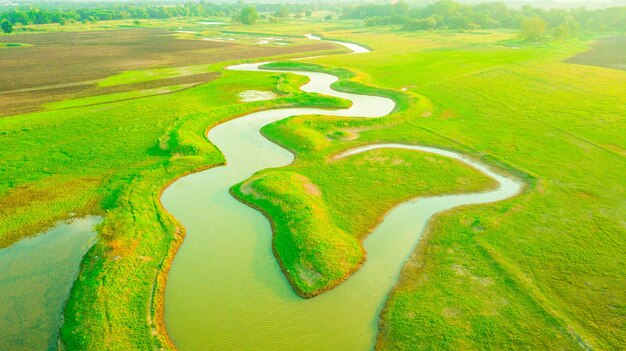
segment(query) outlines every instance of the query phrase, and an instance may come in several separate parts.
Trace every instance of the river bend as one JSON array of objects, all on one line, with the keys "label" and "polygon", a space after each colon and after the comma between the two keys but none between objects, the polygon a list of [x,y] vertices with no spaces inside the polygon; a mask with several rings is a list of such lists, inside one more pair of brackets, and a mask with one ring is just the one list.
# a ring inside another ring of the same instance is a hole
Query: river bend
[{"label": "river bend", "polygon": [[[346,151],[335,157],[344,157],[378,148],[400,148],[441,155],[455,159],[479,170],[499,183],[499,188],[488,192],[421,198],[403,203],[388,214],[383,221],[365,241],[367,260],[360,270],[338,287],[312,299],[302,299],[294,293],[281,271],[272,252],[270,224],[262,214],[234,199],[227,191],[231,186],[246,179],[259,170],[288,165],[294,160],[291,153],[263,137],[258,130],[266,125],[294,115],[324,115],[374,118],[388,115],[395,106],[392,100],[382,97],[354,94],[335,91],[330,86],[339,78],[325,73],[290,71],[308,77],[310,81],[300,89],[351,100],[353,104],[347,109],[288,108],[256,112],[229,121],[212,128],[206,137],[224,153],[227,164],[181,178],[167,189],[161,198],[163,205],[187,228],[187,234],[170,270],[165,297],[165,322],[171,337],[180,350],[368,350],[373,348],[379,315],[387,295],[396,282],[404,262],[412,252],[429,220],[435,214],[458,206],[498,201],[513,196],[521,190],[521,183],[494,172],[488,167],[454,152],[430,147],[400,144],[379,144],[363,146]],[[262,63],[235,65],[228,69],[243,71],[259,71]],[[370,51],[355,44],[339,43],[358,53]]]}]

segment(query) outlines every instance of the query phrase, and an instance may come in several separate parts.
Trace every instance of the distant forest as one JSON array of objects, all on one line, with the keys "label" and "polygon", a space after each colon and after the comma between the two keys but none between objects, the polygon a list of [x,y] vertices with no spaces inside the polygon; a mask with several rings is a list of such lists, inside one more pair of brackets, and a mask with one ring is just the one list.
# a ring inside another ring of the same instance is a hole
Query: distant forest
[{"label": "distant forest", "polygon": [[503,28],[518,29],[523,29],[524,24],[533,21],[537,24],[563,32],[575,32],[580,30],[593,32],[626,31],[626,6],[589,10],[584,8],[566,9],[552,9],[548,10],[525,6],[518,9],[508,7],[504,2],[495,2],[472,5],[466,5],[450,0],[441,0],[423,7],[412,7],[401,1],[395,4],[365,4],[344,8],[342,12],[342,18],[363,19],[368,26],[399,24],[406,30],[457,29],[463,30]]},{"label": "distant forest", "polygon": [[[466,5],[450,0],[440,0],[424,7],[412,7],[402,1],[392,4],[382,4],[374,3],[347,5],[335,5],[318,3],[280,4],[272,4],[268,3],[255,5],[257,12],[282,13],[284,19],[286,12],[300,16],[304,13],[322,9],[334,11],[340,13],[340,18],[349,19],[362,19],[367,26],[395,25],[404,30],[466,30],[499,28],[520,29],[531,39],[542,37],[546,30],[550,30],[554,36],[566,36],[581,32],[626,32],[626,6],[590,10],[584,8],[547,10],[525,6],[518,8],[510,8],[502,2],[496,2],[473,5]],[[169,6],[138,4],[103,4],[97,7],[83,6],[78,2],[64,8],[42,8],[30,6],[12,8],[8,10],[0,10],[0,22],[4,21],[14,25],[43,24],[52,23],[91,22],[124,19],[162,19],[178,17],[194,17],[213,16],[237,18],[238,14],[245,8],[243,2],[226,4],[201,1]]]},{"label": "distant forest", "polygon": [[[115,4],[109,3],[98,6],[83,6],[79,3],[68,4],[64,7],[52,8],[45,8],[33,6],[21,6],[5,11],[0,8],[0,22],[6,20],[13,25],[43,24],[56,23],[63,24],[73,22],[89,22],[126,19],[163,19],[179,17],[204,17],[208,16],[227,17],[237,16],[243,7],[243,3],[212,3],[204,1],[198,2],[189,2],[177,5],[135,4]],[[339,7],[332,5],[326,6],[322,5],[294,4],[272,4],[268,3],[255,5],[259,12],[273,12],[284,8],[293,13],[304,13],[308,10],[329,7],[337,11]]]}]

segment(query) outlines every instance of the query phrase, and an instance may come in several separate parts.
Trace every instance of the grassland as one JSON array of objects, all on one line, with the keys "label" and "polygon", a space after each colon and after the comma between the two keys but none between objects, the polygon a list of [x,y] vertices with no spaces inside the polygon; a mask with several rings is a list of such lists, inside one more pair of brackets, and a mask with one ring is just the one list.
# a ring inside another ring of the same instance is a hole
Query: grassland
[{"label": "grassland", "polygon": [[[317,104],[332,106],[345,106],[342,101],[298,93],[297,87],[303,83],[303,78],[280,74],[263,74],[250,78],[242,74],[222,70],[227,62],[204,68],[219,79],[169,94],[118,100],[102,95],[85,99],[67,100],[48,106],[54,110],[5,117],[0,120],[0,140],[11,147],[0,150],[2,179],[0,183],[0,245],[5,246],[71,215],[99,214],[105,217],[99,229],[100,239],[84,258],[79,276],[66,307],[65,322],[61,335],[66,349],[97,350],[104,348],[125,350],[171,347],[162,323],[162,296],[167,270],[185,231],[161,208],[158,198],[162,189],[170,182],[184,174],[225,162],[220,154],[204,137],[206,128],[229,118],[272,106],[291,106]],[[247,90],[272,90],[280,96],[277,100],[240,104],[238,93]],[[138,88],[153,81],[122,80],[116,79],[125,87]],[[284,53],[280,49],[264,48],[252,55]],[[291,51],[322,48],[305,45]],[[234,53],[230,62],[243,57]],[[101,89],[114,89],[116,84]],[[141,94],[141,90],[125,94]],[[138,71],[134,75],[147,75]]]},{"label": "grassland", "polygon": [[[233,187],[233,193],[245,202],[263,211],[273,223],[274,232],[273,247],[282,268],[296,292],[305,297],[311,297],[334,287],[342,282],[358,269],[366,258],[361,242],[388,211],[400,202],[419,196],[456,192],[466,192],[482,190],[494,185],[492,181],[475,170],[465,167],[443,157],[428,155],[407,151],[380,150],[366,154],[338,160],[329,160],[319,156],[319,152],[325,148],[318,144],[299,155],[297,162],[286,170],[269,170],[258,173],[251,179]],[[288,135],[292,137],[285,146],[302,151],[303,136],[279,123],[265,129],[264,134],[273,140],[273,135]],[[376,206],[360,206],[360,204],[376,204]],[[333,196],[340,190],[342,197]],[[395,179],[394,184],[389,184],[389,179]]]},{"label": "grassland", "polygon": [[[267,126],[261,131],[265,136],[297,154],[297,161],[285,171],[270,170],[256,174],[253,178],[233,187],[232,192],[243,201],[263,211],[274,224],[274,250],[284,272],[297,293],[305,297],[311,297],[333,288],[342,282],[358,269],[365,259],[362,242],[383,216],[399,203],[412,198],[446,193],[478,191],[494,186],[492,181],[471,168],[460,166],[443,157],[404,151],[383,150],[336,161],[331,154],[357,140],[362,132],[373,127],[384,129],[386,122],[379,121],[374,124],[349,118],[342,119],[332,118],[334,122],[341,121],[341,130],[334,126],[328,129],[326,118],[312,117],[296,117]],[[348,81],[355,75],[349,71],[296,62],[277,62],[265,66],[273,69],[323,71],[343,78],[333,86],[338,90],[357,93],[385,95],[397,101],[397,110],[406,110],[410,104],[419,106],[419,99],[412,101],[404,94]],[[395,183],[389,185],[386,179],[394,179]]]},{"label": "grassland", "polygon": [[[277,140],[291,140],[294,133],[301,136],[295,152],[320,149],[321,156],[357,143],[396,141],[425,144],[467,152],[526,176],[531,187],[523,196],[500,203],[459,209],[437,217],[431,224],[427,236],[405,268],[382,314],[378,349],[574,349],[579,348],[620,349],[624,347],[624,248],[624,184],[626,140],[622,132],[626,126],[625,75],[621,71],[564,63],[563,60],[587,49],[580,41],[532,44],[516,41],[513,33],[402,34],[383,29],[373,32],[328,29],[323,35],[363,42],[375,49],[373,53],[349,57],[329,56],[314,61],[333,67],[345,67],[357,73],[354,81],[390,89],[406,89],[414,102],[383,121],[364,121],[354,140],[334,140],[343,146],[329,146],[323,135],[349,135],[354,132],[342,120],[304,123],[296,119],[286,122]],[[344,192],[338,188],[328,193],[337,195],[336,202],[343,202]],[[343,206],[378,207],[376,202],[349,204]],[[349,219],[352,226],[360,219]]]},{"label": "grassland", "polygon": [[[616,70],[569,64],[563,61],[588,49],[586,42],[576,40],[527,44],[516,39],[516,34],[507,32],[443,33],[400,33],[387,29],[366,31],[321,24],[303,30],[339,39],[364,43],[374,49],[374,53],[347,57],[330,56],[313,60],[328,66],[327,72],[343,66],[356,73],[352,81],[389,89],[405,89],[411,98],[404,109],[384,120],[363,122],[356,130],[344,121],[327,119],[322,122],[297,118],[285,122],[280,133],[272,137],[278,141],[299,140],[294,150],[300,156],[314,149],[322,160],[338,150],[361,143],[389,141],[428,144],[467,152],[526,176],[531,188],[521,197],[496,204],[460,209],[436,218],[413,258],[408,262],[382,316],[378,349],[482,348],[578,348],[619,349],[624,347],[624,276],[624,185],[622,177],[626,155],[624,73]],[[259,26],[246,28],[251,32],[281,33],[298,31],[292,26],[263,28]],[[324,194],[326,201],[336,193],[338,203],[346,194],[338,188]],[[263,184],[270,194],[283,182]],[[301,191],[302,207],[315,202]],[[349,205],[347,199],[343,206],[369,207],[363,203]],[[307,231],[296,223],[291,231]],[[280,171],[300,173],[289,167]],[[360,220],[347,219],[352,226]]]},{"label": "grassland", "polygon": [[[249,26],[225,25],[227,31],[275,34],[319,33],[328,37],[364,43],[376,51],[370,54],[317,58],[315,62],[346,79],[338,86],[364,92],[375,88],[399,100],[399,108],[392,116],[378,120],[348,120],[340,118],[296,117],[265,128],[264,134],[298,154],[293,166],[261,173],[245,183],[266,201],[262,206],[274,220],[278,236],[288,231],[296,235],[339,233],[352,252],[385,212],[395,204],[418,194],[479,189],[490,184],[475,174],[434,157],[400,151],[381,151],[335,162],[331,156],[342,149],[373,142],[418,143],[459,150],[526,177],[530,186],[524,195],[500,203],[460,209],[435,217],[414,256],[408,261],[382,315],[378,349],[574,349],[578,348],[623,349],[625,336],[624,254],[626,161],[624,71],[561,62],[586,49],[586,43],[575,40],[557,43],[528,44],[516,41],[514,32],[440,33],[404,33],[382,28],[364,30],[349,22],[312,22]],[[73,213],[98,213],[107,216],[99,231],[102,240],[87,254],[66,310],[62,337],[68,349],[149,349],[171,346],[161,323],[161,301],[167,268],[185,232],[162,209],[157,200],[162,188],[182,174],[224,162],[217,150],[203,139],[206,128],[228,118],[268,107],[314,104],[339,105],[339,101],[297,94],[294,88],[303,81],[292,76],[221,71],[222,63],[210,67],[221,76],[212,82],[169,94],[70,109],[38,112],[0,119],[0,141],[11,148],[0,148],[0,221],[0,245],[4,246]],[[181,78],[164,71],[131,66],[132,73],[111,72],[91,79],[118,81],[105,89],[160,80]],[[235,94],[246,89],[280,90],[282,99],[240,105]],[[306,220],[292,222],[275,200],[278,195],[307,214]],[[285,53],[266,46],[253,58],[329,48],[297,45]],[[321,289],[306,279],[295,285],[305,292]],[[390,178],[372,176],[371,167],[388,171]],[[218,60],[235,60],[247,47]],[[192,60],[176,67],[196,67]],[[322,213],[325,222],[311,221]],[[286,183],[303,185],[289,189]],[[1,50],[30,50],[26,47]]]},{"label": "grassland", "polygon": [[[146,349],[167,346],[166,334],[161,324],[161,296],[168,265],[182,238],[184,229],[177,226],[160,206],[158,199],[160,192],[169,182],[183,174],[224,162],[218,152],[202,138],[206,127],[235,116],[268,106],[268,102],[243,105],[236,103],[236,92],[240,89],[270,89],[278,83],[276,77],[256,78],[245,81],[240,77],[224,76],[213,85],[194,88],[176,94],[121,103],[118,109],[110,106],[106,115],[127,118],[128,109],[141,111],[140,106],[150,106],[148,111],[136,115],[141,122],[120,130],[121,121],[111,121],[111,126],[123,134],[117,142],[128,146],[117,145],[116,149],[125,154],[108,156],[114,159],[129,159],[129,147],[136,148],[139,164],[131,165],[125,174],[118,174],[101,189],[95,189],[104,194],[99,205],[105,210],[105,222],[99,229],[101,240],[84,258],[81,274],[75,285],[66,309],[62,338],[68,349],[98,349],[102,347],[102,340],[109,340],[115,349]],[[306,104],[312,97],[301,96],[294,98],[285,98],[271,103],[286,106]],[[136,142],[131,146],[127,136],[130,132],[140,134],[146,143],[142,148]],[[165,128],[164,123],[154,119],[146,119],[145,115],[175,118],[169,120],[170,126]],[[163,134],[148,134],[141,128],[151,129],[143,123],[156,125],[152,129]],[[104,145],[112,142],[105,129],[102,136]],[[192,112],[193,99],[204,105]],[[169,117],[166,113],[168,106],[177,106]],[[154,157],[162,162],[149,162]],[[327,104],[337,103],[331,99]],[[146,314],[150,321],[146,325]],[[110,301],[117,301],[113,307]],[[114,168],[121,169],[118,163]]]}]

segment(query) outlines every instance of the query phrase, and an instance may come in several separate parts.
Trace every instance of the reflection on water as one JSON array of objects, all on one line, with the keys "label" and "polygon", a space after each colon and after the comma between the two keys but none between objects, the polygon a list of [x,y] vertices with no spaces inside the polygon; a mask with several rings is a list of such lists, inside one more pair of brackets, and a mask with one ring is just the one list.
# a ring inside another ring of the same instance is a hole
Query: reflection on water
[{"label": "reflection on water", "polygon": [[88,217],[65,224],[60,224],[40,235],[22,240],[6,248],[0,250],[0,350],[56,350],[59,329],[61,325],[63,307],[78,271],[81,259],[85,253],[94,242],[95,234],[93,227],[100,219],[96,217]]}]

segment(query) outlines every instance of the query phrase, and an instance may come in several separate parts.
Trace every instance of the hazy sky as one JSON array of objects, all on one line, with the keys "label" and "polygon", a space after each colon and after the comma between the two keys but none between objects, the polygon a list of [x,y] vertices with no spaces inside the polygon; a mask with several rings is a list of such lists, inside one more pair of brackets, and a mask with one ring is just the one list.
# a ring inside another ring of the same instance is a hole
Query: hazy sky
[{"label": "hazy sky", "polygon": [[[539,0],[474,0],[456,0],[459,2],[499,2],[499,1],[515,3],[525,2],[540,3],[567,2],[580,2],[609,3],[624,2],[620,0]],[[0,3],[11,3],[15,4],[30,3],[53,2],[53,3],[70,2],[130,2],[143,2],[141,3],[153,2],[148,0],[0,0]],[[309,0],[278,0],[274,1],[270,0],[248,0],[249,3],[260,2],[287,2],[292,3],[305,2],[309,2]],[[380,0],[335,0],[337,2],[384,2]],[[410,3],[416,4],[423,3],[425,4],[437,1],[435,0],[404,0]],[[189,1],[189,0],[157,0],[156,3],[165,2],[179,2],[183,3]],[[237,2],[237,0],[204,0],[207,2]],[[324,2],[332,2],[333,0],[321,0]],[[200,0],[191,0],[193,2],[197,2]]]}]

